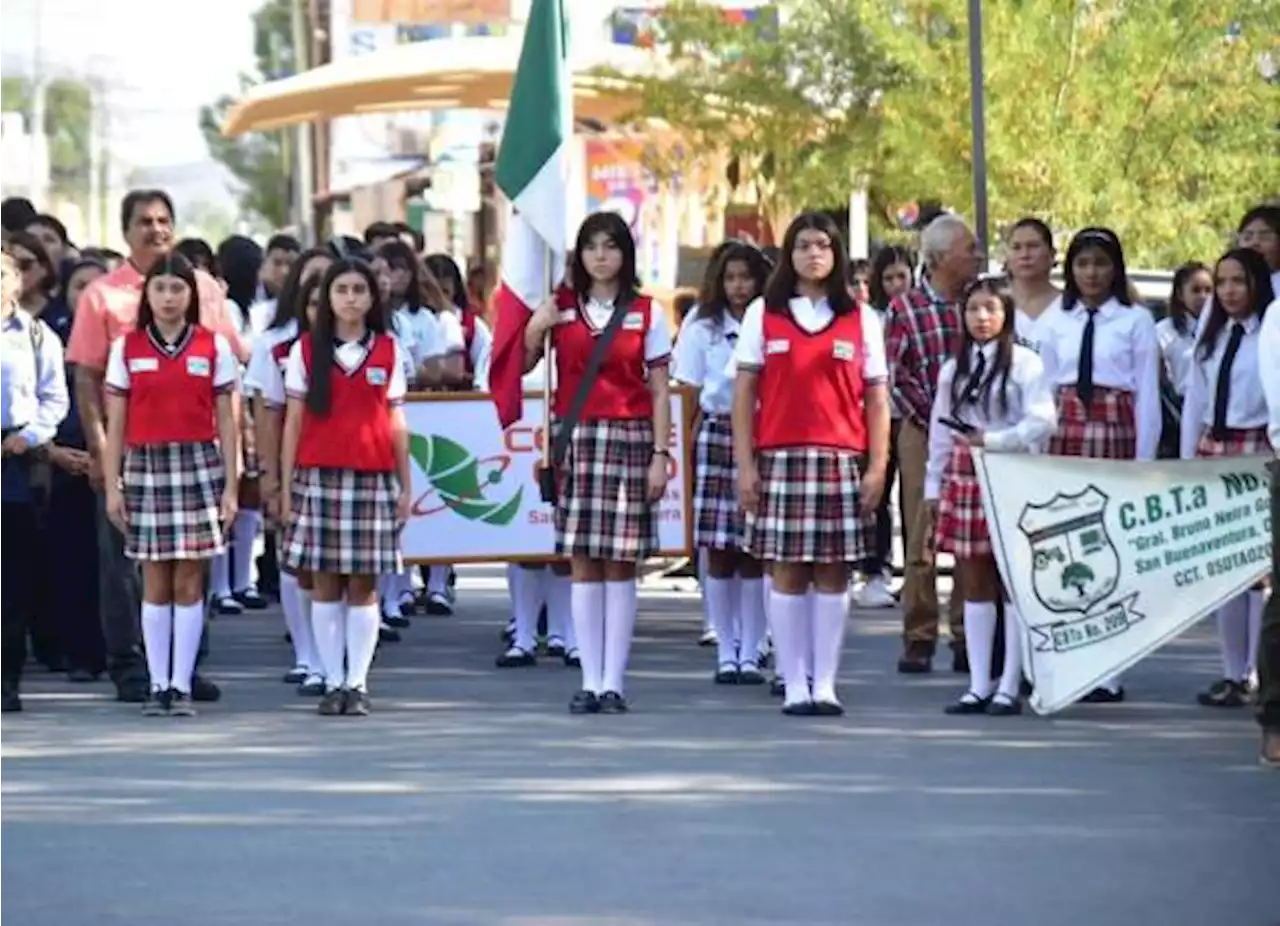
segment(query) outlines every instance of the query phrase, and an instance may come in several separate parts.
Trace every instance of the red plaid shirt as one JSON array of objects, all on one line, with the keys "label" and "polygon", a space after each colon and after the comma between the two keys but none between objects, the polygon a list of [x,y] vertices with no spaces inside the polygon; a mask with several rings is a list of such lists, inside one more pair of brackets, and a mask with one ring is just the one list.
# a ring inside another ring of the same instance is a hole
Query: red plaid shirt
[{"label": "red plaid shirt", "polygon": [[963,317],[959,303],[949,303],[926,282],[921,287],[912,289],[890,302],[887,341],[888,361],[891,369],[893,399],[904,418],[924,429],[928,429],[940,370],[957,348]]}]

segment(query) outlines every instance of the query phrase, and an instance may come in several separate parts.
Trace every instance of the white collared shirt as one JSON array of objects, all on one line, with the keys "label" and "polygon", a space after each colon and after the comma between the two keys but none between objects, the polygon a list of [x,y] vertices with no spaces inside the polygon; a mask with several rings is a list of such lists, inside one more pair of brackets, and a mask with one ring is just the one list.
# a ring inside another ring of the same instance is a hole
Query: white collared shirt
[{"label": "white collared shirt", "polygon": [[[298,340],[290,351],[285,374],[285,387],[289,397],[305,399],[308,388],[308,376],[302,353],[302,342]],[[349,375],[359,370],[368,355],[373,339],[362,339],[357,341],[345,341],[334,349],[334,360],[339,369]],[[407,381],[404,370],[409,361],[401,342],[393,337],[395,360],[390,375],[387,396],[389,402],[396,403],[402,401],[407,393]]]},{"label": "white collared shirt", "polygon": [[[644,352],[646,365],[652,367],[668,359],[672,351],[672,342],[668,317],[665,308],[656,300],[651,300],[650,320],[645,339]],[[589,298],[582,306],[583,313],[589,326],[598,332],[607,326],[614,309],[614,302]],[[623,322],[624,328],[628,322]]]},{"label": "white collared shirt", "polygon": [[1280,455],[1280,298],[1276,298],[1266,310],[1260,327],[1258,353],[1258,371],[1268,411],[1268,425],[1270,442]]},{"label": "white collared shirt", "polygon": [[1213,426],[1219,372],[1233,329],[1239,325],[1245,332],[1231,367],[1225,427],[1232,429],[1248,429],[1269,427],[1269,415],[1259,367],[1262,322],[1255,314],[1240,322],[1231,319],[1219,330],[1211,354],[1204,359],[1198,346],[1193,355],[1183,405],[1180,434],[1180,456],[1185,459],[1194,458],[1196,446],[1203,431]]},{"label": "white collared shirt", "polygon": [[[763,369],[765,356],[764,319],[765,306],[763,298],[758,298],[748,306],[741,323],[738,340],[729,368],[733,376],[738,366],[755,370]],[[863,344],[863,363],[862,378],[865,385],[887,384],[889,375],[886,356],[884,331],[875,308],[860,305],[857,309],[860,316]],[[792,317],[797,325],[811,334],[819,333],[834,321],[834,313],[825,298],[815,303],[808,298],[798,296],[791,299],[789,305]]]},{"label": "white collared shirt", "polygon": [[290,319],[283,327],[264,331],[254,342],[243,382],[244,395],[248,398],[259,396],[270,403],[280,405],[284,403],[283,377],[272,353],[275,346],[298,337],[298,325],[296,319]]},{"label": "white collared shirt", "polygon": [[1062,313],[1062,298],[1060,294],[1047,306],[1039,316],[1034,318],[1020,310],[1016,310],[1015,319],[1015,334],[1020,343],[1039,354],[1041,350],[1044,337],[1054,315]]},{"label": "white collared shirt", "polygon": [[[1042,361],[1032,348],[1014,343],[1007,384],[1004,393],[1007,404],[1002,407],[1000,399],[1003,374],[993,376],[998,344],[994,341],[970,347],[970,369],[975,368],[980,352],[985,358],[984,382],[991,382],[987,401],[966,402],[953,407],[952,388],[957,369],[956,359],[948,359],[941,368],[929,431],[929,453],[925,479],[925,499],[936,499],[940,496],[942,478],[958,434],[940,421],[949,417],[983,431],[985,449],[991,452],[1040,453],[1057,428],[1057,411],[1053,392],[1044,376]],[[962,397],[968,388],[967,381],[961,389]]]},{"label": "white collared shirt", "polygon": [[733,399],[733,380],[729,372],[729,366],[739,336],[740,322],[726,311],[720,319],[699,319],[685,326],[675,346],[673,376],[677,381],[700,388],[700,408],[707,415],[727,415],[731,412]]},{"label": "white collared shirt", "polygon": [[1171,317],[1162,318],[1156,325],[1157,336],[1164,372],[1177,394],[1185,396],[1188,385],[1188,380],[1193,362],[1193,353],[1197,336],[1197,321],[1190,319],[1183,320],[1188,330],[1179,331]]},{"label": "white collared shirt", "polygon": [[[1112,297],[1098,308],[1094,326],[1093,381],[1095,386],[1132,392],[1134,397],[1136,438],[1136,460],[1151,460],[1155,457],[1162,427],[1162,417],[1159,392],[1159,372],[1160,356],[1154,321],[1150,312],[1142,305],[1125,306]],[[1073,308],[1055,313],[1042,330],[1041,355],[1047,380],[1056,394],[1059,387],[1076,385],[1080,350],[1088,314],[1082,303]]]}]

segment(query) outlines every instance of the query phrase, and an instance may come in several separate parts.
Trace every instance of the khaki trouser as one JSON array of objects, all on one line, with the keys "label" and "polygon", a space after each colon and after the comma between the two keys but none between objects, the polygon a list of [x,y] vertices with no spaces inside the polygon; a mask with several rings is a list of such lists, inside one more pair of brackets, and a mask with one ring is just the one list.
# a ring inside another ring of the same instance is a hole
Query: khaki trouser
[{"label": "khaki trouser", "polygon": [[[934,564],[926,549],[925,516],[923,501],[926,464],[928,459],[928,434],[912,422],[904,420],[899,433],[897,447],[900,479],[899,488],[904,519],[904,584],[901,598],[904,615],[904,646],[926,645],[931,652],[935,649],[939,631],[939,608]],[[958,593],[953,592],[949,604],[949,628],[953,647],[962,648],[964,639],[963,616],[963,601]]]}]

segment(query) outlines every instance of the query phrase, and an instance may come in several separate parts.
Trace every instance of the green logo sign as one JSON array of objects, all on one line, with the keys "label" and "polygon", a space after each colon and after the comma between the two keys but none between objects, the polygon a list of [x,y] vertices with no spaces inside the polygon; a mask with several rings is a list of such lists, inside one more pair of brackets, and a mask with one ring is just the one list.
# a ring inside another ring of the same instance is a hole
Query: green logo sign
[{"label": "green logo sign", "polygon": [[504,500],[495,500],[492,496],[496,494],[512,464],[512,457],[501,454],[479,460],[465,447],[453,440],[437,435],[426,436],[410,434],[410,456],[426,476],[430,487],[414,504],[413,515],[426,517],[449,510],[468,520],[504,527],[513,521],[520,509],[524,486],[517,488],[513,496]]}]

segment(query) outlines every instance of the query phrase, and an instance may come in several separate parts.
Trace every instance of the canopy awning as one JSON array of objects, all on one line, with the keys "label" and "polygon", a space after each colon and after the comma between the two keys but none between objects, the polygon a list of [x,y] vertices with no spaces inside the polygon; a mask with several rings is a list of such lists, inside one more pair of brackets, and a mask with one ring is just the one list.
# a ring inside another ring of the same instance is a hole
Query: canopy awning
[{"label": "canopy awning", "polygon": [[[283,79],[251,88],[229,111],[221,130],[226,137],[364,113],[442,109],[506,110],[521,49],[520,35],[493,37],[469,37],[407,44],[398,48],[347,58]],[[596,72],[605,66],[627,76],[650,73],[655,63],[651,53],[637,48],[601,42],[581,50],[573,59],[574,114],[577,119],[593,119],[608,125],[633,112],[639,102],[635,86],[624,80],[602,77]]]}]

